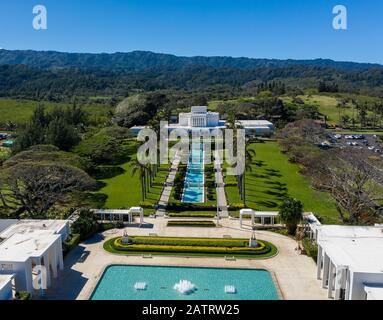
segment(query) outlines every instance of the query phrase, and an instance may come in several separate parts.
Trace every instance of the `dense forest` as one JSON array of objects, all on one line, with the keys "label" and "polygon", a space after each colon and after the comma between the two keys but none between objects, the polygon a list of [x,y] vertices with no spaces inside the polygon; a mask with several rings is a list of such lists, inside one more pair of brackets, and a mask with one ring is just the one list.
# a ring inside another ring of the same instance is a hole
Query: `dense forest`
[{"label": "dense forest", "polygon": [[258,88],[260,83],[267,81],[283,81],[287,87],[303,89],[310,88],[319,88],[320,92],[326,91],[335,92],[332,83],[336,83],[336,91],[366,94],[383,97],[383,68],[356,70],[348,70],[310,65],[291,65],[284,67],[264,67],[253,69],[245,69],[224,67],[220,68],[204,65],[192,65],[179,68],[158,66],[139,71],[105,69],[73,68],[43,69],[23,64],[9,65],[0,65],[0,97],[26,98],[38,100],[57,101],[67,100],[74,96],[82,97],[99,96],[124,97],[135,91],[150,91],[168,89],[194,90],[222,85],[243,90]]}]

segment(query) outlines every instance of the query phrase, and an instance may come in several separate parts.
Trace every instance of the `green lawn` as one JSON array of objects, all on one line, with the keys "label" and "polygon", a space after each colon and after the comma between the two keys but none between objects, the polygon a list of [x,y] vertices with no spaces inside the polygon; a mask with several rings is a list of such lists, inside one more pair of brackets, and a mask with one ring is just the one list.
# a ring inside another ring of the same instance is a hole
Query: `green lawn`
[{"label": "green lawn", "polygon": [[[140,202],[142,201],[140,180],[138,171],[133,177],[131,173],[132,169],[131,161],[119,166],[124,169],[124,173],[108,179],[100,180],[107,185],[98,191],[108,196],[107,200],[104,207],[111,209],[125,208],[135,206],[139,206]],[[160,197],[167,174],[167,165],[161,167],[161,169],[158,173],[153,185],[144,202],[149,202],[153,204],[157,203]],[[153,209],[148,209],[144,211],[149,211],[153,212]]]},{"label": "green lawn", "polygon": [[[336,210],[335,203],[331,196],[326,193],[315,191],[310,186],[310,182],[303,176],[299,172],[299,166],[288,161],[288,157],[280,152],[279,146],[277,142],[268,142],[264,143],[257,143],[250,146],[256,153],[252,172],[247,172],[246,179],[246,206],[256,210],[269,211],[277,211],[284,197],[289,196],[294,197],[302,201],[306,212],[313,212],[321,216],[327,218],[328,223],[333,219],[338,220],[338,214]],[[237,187],[226,187],[226,193],[230,204],[241,202]]]},{"label": "green lawn", "polygon": [[[7,99],[0,99],[0,116],[1,114],[0,122],[5,123],[9,121],[14,122],[20,124],[25,123],[29,120],[32,115],[34,110],[40,102],[29,100]],[[91,120],[99,120],[106,119],[108,111],[112,109],[107,106],[95,103],[91,105],[83,105],[84,110],[88,112],[91,116]],[[60,107],[65,108],[73,105],[69,103],[42,102],[48,111],[54,108]]]}]

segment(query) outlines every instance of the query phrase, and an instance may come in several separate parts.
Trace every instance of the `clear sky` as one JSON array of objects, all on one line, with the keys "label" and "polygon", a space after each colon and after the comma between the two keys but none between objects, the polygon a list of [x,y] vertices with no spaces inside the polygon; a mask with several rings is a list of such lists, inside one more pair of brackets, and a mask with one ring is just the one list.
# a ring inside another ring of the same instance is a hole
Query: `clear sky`
[{"label": "clear sky", "polygon": [[[1,0],[0,12],[0,48],[15,49],[53,50],[71,52],[126,52],[136,50],[143,50],[189,56],[200,55],[210,56],[214,55],[243,56],[259,58],[291,58],[296,59],[327,58],[350,61],[383,63],[383,0],[187,0]],[[332,29],[332,8],[339,3],[345,5],[348,10],[348,30],[342,31]],[[35,31],[32,27],[32,7],[39,4],[45,5],[48,12],[48,30]]]}]

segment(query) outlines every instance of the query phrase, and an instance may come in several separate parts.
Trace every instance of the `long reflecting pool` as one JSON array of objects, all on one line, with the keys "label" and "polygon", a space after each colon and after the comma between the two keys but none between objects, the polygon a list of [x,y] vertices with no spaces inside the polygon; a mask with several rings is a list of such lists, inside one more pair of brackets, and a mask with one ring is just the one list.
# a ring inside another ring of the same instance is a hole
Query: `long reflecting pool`
[{"label": "long reflecting pool", "polygon": [[245,300],[279,300],[279,295],[271,275],[268,271],[260,269],[203,268],[187,267],[152,266],[118,265],[112,265],[105,270],[94,291],[91,297],[92,300],[230,300],[234,299]]},{"label": "long reflecting pool", "polygon": [[192,149],[191,149],[188,161],[187,172],[185,178],[184,189],[182,198],[182,202],[187,203],[204,203],[204,157],[203,144],[192,144]]}]

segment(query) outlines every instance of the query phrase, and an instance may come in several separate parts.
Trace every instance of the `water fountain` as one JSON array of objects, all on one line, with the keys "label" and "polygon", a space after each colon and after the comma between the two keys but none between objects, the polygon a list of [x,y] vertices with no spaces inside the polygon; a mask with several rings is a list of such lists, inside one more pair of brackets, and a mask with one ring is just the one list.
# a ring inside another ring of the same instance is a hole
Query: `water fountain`
[{"label": "water fountain", "polygon": [[237,291],[235,287],[236,286],[230,285],[225,285],[224,289],[225,293],[230,294],[235,294]]},{"label": "water fountain", "polygon": [[137,290],[146,290],[147,288],[147,283],[143,282],[136,282],[134,286],[134,289]]},{"label": "water fountain", "polygon": [[180,280],[180,282],[176,283],[173,288],[179,292],[183,294],[190,294],[197,290],[197,288],[193,283],[188,280]]}]

